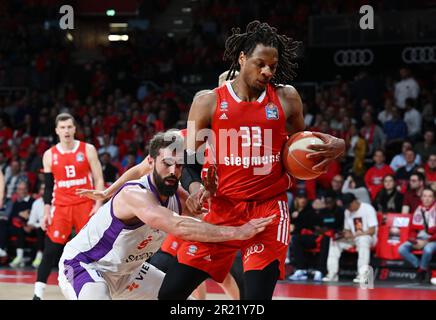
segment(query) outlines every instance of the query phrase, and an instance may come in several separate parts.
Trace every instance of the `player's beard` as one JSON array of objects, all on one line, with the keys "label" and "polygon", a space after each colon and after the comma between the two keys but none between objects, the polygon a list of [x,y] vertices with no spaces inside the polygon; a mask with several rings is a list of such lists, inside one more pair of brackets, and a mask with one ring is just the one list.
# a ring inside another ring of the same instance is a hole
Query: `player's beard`
[{"label": "player's beard", "polygon": [[[174,195],[178,189],[179,181],[174,175],[171,175],[165,178],[162,178],[154,168],[153,172],[153,176],[156,188],[161,195],[169,197]],[[177,182],[173,185],[167,185],[165,184],[165,180],[169,178],[177,180],[175,181]]]}]

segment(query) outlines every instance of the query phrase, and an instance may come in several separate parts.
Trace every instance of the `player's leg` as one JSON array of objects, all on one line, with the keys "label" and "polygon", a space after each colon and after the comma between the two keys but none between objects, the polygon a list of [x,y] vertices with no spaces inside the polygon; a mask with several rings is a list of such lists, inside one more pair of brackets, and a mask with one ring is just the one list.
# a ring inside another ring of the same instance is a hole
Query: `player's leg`
[{"label": "player's leg", "polygon": [[249,270],[244,273],[244,283],[245,289],[244,296],[244,300],[271,300],[273,295],[274,289],[280,274],[279,267],[279,261],[275,260],[268,265],[262,270]]},{"label": "player's leg", "polygon": [[111,300],[111,297],[109,289],[106,283],[102,282],[89,282],[91,283],[86,283],[82,288],[78,297],[78,300]]},{"label": "player's leg", "polygon": [[163,272],[166,273],[170,267],[172,265],[178,261],[175,257],[168,253],[159,249],[147,262]]},{"label": "player's leg", "polygon": [[64,246],[63,244],[56,243],[52,241],[47,235],[46,237],[44,246],[44,250],[40,264],[37,271],[37,279],[35,283],[34,294],[34,299],[44,299],[44,293],[47,281],[53,267],[55,265],[62,253]]},{"label": "player's leg", "polygon": [[66,242],[67,242],[71,232],[71,221],[67,208],[63,208],[52,206],[52,224],[48,226],[45,240],[43,256],[37,272],[37,278],[34,290],[34,299],[44,299],[44,293],[48,277],[50,274],[52,269],[58,262],[62,254]]},{"label": "player's leg", "polygon": [[42,260],[44,249],[45,237],[45,233],[41,228],[37,228],[36,231],[37,237],[37,241],[35,245],[36,251],[36,255],[33,261],[32,260],[32,265],[34,268],[38,268]]},{"label": "player's leg", "polygon": [[111,295],[108,284],[99,271],[89,268],[85,265],[73,259],[71,260],[65,259],[63,255],[60,260],[59,265],[58,284],[64,296],[69,300],[111,300]]},{"label": "player's leg", "polygon": [[240,293],[238,285],[235,279],[232,275],[231,273],[228,273],[221,286],[228,297],[229,297],[234,300],[239,300],[240,298]]},{"label": "player's leg", "polygon": [[230,271],[230,273],[235,281],[238,287],[239,297],[240,300],[244,299],[244,291],[245,293],[243,275],[244,273],[243,268],[242,257],[240,251],[238,251],[236,255]]},{"label": "player's leg", "polygon": [[276,217],[271,224],[267,226],[265,230],[254,237],[245,241],[242,247],[244,272],[244,299],[271,299],[276,283],[278,279],[284,279],[285,273],[285,263],[290,237],[289,213],[285,193],[276,198],[276,199],[255,203],[250,212],[250,218],[257,218],[275,215]]},{"label": "player's leg", "polygon": [[207,292],[206,282],[204,281],[192,292],[192,296],[197,300],[206,300]]},{"label": "player's leg", "polygon": [[204,281],[209,278],[209,274],[203,271],[187,265],[177,262],[179,263],[173,264],[166,274],[161,287],[159,291],[158,298],[160,300],[186,300],[193,291]]}]

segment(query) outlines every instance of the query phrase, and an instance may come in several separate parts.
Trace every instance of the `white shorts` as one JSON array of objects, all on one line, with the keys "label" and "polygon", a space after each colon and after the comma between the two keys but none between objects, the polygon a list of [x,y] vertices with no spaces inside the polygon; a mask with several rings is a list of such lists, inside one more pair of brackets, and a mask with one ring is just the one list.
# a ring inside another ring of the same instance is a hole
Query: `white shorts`
[{"label": "white shorts", "polygon": [[[80,263],[80,272],[75,274],[69,270],[66,270],[62,258],[59,264],[59,274],[58,279],[59,285],[65,297],[70,300],[77,300],[85,283],[102,282],[106,284],[110,292],[108,299],[137,300],[157,300],[158,293],[164,278],[165,274],[151,264],[145,262],[138,267],[136,271],[126,275],[114,276],[109,273],[101,272],[91,265]],[[87,292],[86,296],[92,300],[92,292]],[[87,286],[88,290],[92,290],[92,286]]]}]

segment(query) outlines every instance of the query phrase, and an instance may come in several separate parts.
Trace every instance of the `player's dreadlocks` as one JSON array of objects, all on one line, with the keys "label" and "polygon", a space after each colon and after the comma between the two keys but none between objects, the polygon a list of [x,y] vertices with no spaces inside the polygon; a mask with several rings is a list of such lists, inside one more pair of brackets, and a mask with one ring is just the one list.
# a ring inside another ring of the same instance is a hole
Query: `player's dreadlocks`
[{"label": "player's dreadlocks", "polygon": [[247,25],[245,33],[241,33],[240,28],[232,28],[232,35],[228,37],[225,43],[225,50],[223,58],[224,61],[230,61],[231,65],[227,76],[227,80],[232,79],[236,71],[239,71],[240,67],[238,60],[240,52],[243,51],[245,55],[251,55],[257,44],[274,47],[278,50],[279,60],[276,72],[271,81],[274,84],[286,84],[290,81],[297,75],[295,71],[299,64],[291,62],[297,57],[297,50],[301,42],[295,41],[285,35],[281,35],[277,34],[277,29],[265,23],[263,23],[256,20],[251,22]]}]

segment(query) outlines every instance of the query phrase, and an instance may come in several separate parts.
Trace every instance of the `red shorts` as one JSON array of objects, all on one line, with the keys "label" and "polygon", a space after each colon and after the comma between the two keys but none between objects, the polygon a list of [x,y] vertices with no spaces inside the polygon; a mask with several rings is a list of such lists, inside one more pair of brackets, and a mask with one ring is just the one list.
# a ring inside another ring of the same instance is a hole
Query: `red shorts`
[{"label": "red shorts", "polygon": [[88,221],[90,217],[91,212],[95,202],[93,201],[87,201],[76,205],[66,206],[58,206],[54,205],[51,207],[51,211],[52,223],[48,226],[47,231],[47,235],[53,242],[61,244],[66,244],[69,240],[70,235],[74,225],[75,232],[78,233],[81,229]]},{"label": "red shorts", "polygon": [[275,260],[279,260],[280,280],[285,277],[285,261],[290,238],[289,219],[289,212],[287,204],[287,197],[284,193],[276,198],[257,202],[248,202],[219,198],[212,199],[210,212],[205,216],[204,221],[217,225],[240,226],[251,219],[276,215],[274,221],[262,232],[250,239],[242,241],[231,241],[219,243],[205,243],[185,241],[180,245],[177,256],[179,262],[207,272],[217,283],[223,281],[230,269],[237,251],[241,249],[244,271],[263,269]]},{"label": "red shorts", "polygon": [[180,239],[171,234],[168,234],[161,246],[161,250],[175,257],[179,248],[179,247],[183,240]]}]

